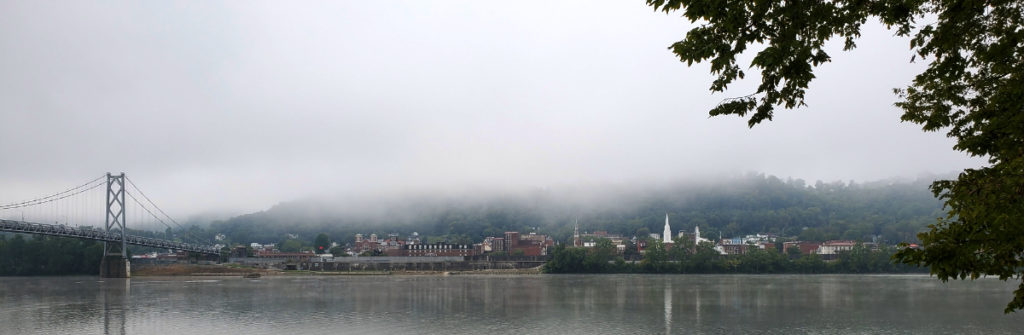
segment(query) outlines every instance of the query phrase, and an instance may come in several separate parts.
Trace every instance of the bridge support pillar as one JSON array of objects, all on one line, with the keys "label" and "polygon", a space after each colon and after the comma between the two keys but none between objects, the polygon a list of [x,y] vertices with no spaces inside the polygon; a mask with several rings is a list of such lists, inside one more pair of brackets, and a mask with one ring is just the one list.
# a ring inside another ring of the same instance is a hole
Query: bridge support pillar
[{"label": "bridge support pillar", "polygon": [[104,241],[104,250],[100,273],[101,278],[130,278],[130,263],[127,256],[126,206],[125,197],[126,193],[125,184],[125,176],[123,172],[119,175],[107,174],[106,217],[105,233],[120,233],[120,241]]},{"label": "bridge support pillar", "polygon": [[101,261],[100,278],[130,278],[130,261],[126,258],[124,258],[119,255],[110,255],[104,257]]}]

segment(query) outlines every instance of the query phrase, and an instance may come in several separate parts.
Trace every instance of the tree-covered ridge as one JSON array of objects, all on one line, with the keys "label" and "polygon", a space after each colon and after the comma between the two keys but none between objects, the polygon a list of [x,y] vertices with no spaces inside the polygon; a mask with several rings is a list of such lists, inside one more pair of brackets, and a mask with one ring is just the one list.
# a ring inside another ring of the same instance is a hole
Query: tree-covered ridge
[{"label": "tree-covered ridge", "polygon": [[286,203],[264,211],[213,223],[201,233],[211,237],[216,233],[224,234],[231,243],[273,243],[293,239],[312,241],[318,233],[324,232],[340,243],[350,242],[356,233],[385,235],[389,233],[407,234],[416,231],[427,240],[447,240],[459,243],[479,242],[486,236],[501,236],[504,231],[538,231],[564,242],[572,235],[572,223],[578,218],[584,231],[605,231],[626,236],[661,231],[666,212],[670,215],[673,229],[691,231],[698,225],[706,236],[770,233],[782,236],[796,236],[805,240],[849,239],[867,241],[878,239],[892,243],[916,240],[915,235],[943,214],[938,201],[929,194],[926,181],[866,183],[842,182],[808,184],[803,181],[751,174],[730,181],[625,189],[593,189],[586,192],[603,193],[600,199],[582,199],[566,195],[557,190],[474,197],[423,197],[382,200],[372,213],[358,209],[334,209],[342,204],[325,201],[310,201]]}]

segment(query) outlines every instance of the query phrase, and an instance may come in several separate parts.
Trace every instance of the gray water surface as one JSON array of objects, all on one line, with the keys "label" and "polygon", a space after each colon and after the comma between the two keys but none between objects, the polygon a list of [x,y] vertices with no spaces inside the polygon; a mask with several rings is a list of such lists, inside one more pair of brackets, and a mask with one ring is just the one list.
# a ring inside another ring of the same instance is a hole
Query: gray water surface
[{"label": "gray water surface", "polygon": [[128,280],[101,280],[95,277],[66,277],[0,278],[0,334],[276,334],[543,334],[810,333],[947,333],[1024,334],[1024,313],[1005,315],[1002,311],[1015,285],[993,279],[943,283],[927,276],[808,275],[536,275],[530,276],[382,276],[266,277],[254,280],[235,277],[201,278],[136,278]]}]

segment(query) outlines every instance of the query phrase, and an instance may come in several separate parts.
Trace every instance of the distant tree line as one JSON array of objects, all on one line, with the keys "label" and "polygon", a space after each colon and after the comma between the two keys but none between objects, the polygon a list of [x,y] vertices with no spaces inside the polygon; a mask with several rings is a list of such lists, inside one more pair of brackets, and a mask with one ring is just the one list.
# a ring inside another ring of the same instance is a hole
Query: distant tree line
[{"label": "distant tree line", "polygon": [[102,243],[95,241],[79,239],[42,236],[27,237],[20,234],[6,235],[0,234],[0,276],[68,275],[82,274],[87,275],[98,275],[103,249]]},{"label": "distant tree line", "polygon": [[674,247],[668,249],[659,241],[651,240],[640,261],[627,261],[617,253],[614,245],[608,239],[600,239],[594,248],[569,247],[564,244],[556,246],[544,268],[546,273],[656,273],[713,274],[743,273],[754,274],[783,274],[787,273],[810,274],[833,273],[894,273],[927,272],[927,270],[903,264],[892,263],[891,258],[896,250],[890,247],[886,247],[874,252],[860,243],[848,252],[839,252],[835,260],[826,261],[818,254],[802,254],[795,248],[782,252],[775,249],[752,248],[742,255],[720,255],[709,242],[697,246],[678,240]]}]

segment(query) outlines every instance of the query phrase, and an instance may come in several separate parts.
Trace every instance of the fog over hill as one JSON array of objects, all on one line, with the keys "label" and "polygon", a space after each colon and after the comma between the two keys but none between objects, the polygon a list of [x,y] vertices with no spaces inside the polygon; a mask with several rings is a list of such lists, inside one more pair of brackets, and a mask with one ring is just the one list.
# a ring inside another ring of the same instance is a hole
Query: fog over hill
[{"label": "fog over hill", "polygon": [[834,239],[913,241],[917,232],[942,214],[941,204],[927,189],[934,175],[913,180],[892,180],[863,183],[851,182],[807,182],[797,179],[782,179],[761,174],[748,174],[730,179],[652,184],[567,185],[545,188],[466,190],[460,192],[381,194],[370,196],[351,195],[305,199],[282,203],[266,210],[211,223],[206,234],[223,233],[234,243],[277,242],[292,234],[309,241],[318,233],[325,232],[340,243],[351,241],[355,233],[378,234],[398,233],[404,236],[414,231],[437,240],[476,242],[487,236],[500,236],[506,230],[547,234],[563,240],[571,234],[573,222],[578,218],[582,229],[588,231],[602,230],[631,236],[639,232],[660,232],[667,212],[670,216],[673,230],[692,231],[696,225],[708,236],[767,233],[817,240]]},{"label": "fog over hill", "polygon": [[[825,45],[833,61],[819,66],[803,108],[774,114],[773,121],[749,129],[745,117],[708,117],[708,111],[725,99],[755,93],[759,76],[753,72],[718,95],[707,91],[714,79],[707,64],[685,65],[667,48],[695,25],[677,15],[655,12],[642,1],[566,2],[411,1],[233,2],[88,2],[0,1],[0,122],[0,156],[13,163],[0,165],[0,203],[13,203],[55,193],[106,172],[125,172],[174,218],[227,217],[266,209],[277,202],[345,190],[358,194],[378,192],[405,197],[406,190],[442,190],[452,194],[479,195],[451,190],[484,188],[531,198],[530,188],[548,189],[558,205],[575,203],[559,197],[575,188],[558,185],[628,185],[620,187],[593,186],[591,191],[604,205],[629,200],[630,184],[660,185],[683,177],[704,178],[755,171],[810,180],[866,180],[959,170],[985,165],[985,159],[952,150],[953,140],[902,121],[891,88],[904,87],[925,65],[910,62],[909,41],[877,22],[866,22],[855,50],[843,51],[842,42]],[[362,201],[326,201],[324,212]]]}]

